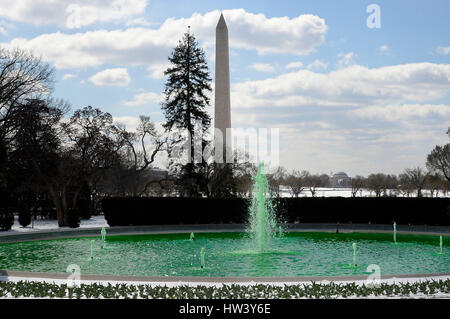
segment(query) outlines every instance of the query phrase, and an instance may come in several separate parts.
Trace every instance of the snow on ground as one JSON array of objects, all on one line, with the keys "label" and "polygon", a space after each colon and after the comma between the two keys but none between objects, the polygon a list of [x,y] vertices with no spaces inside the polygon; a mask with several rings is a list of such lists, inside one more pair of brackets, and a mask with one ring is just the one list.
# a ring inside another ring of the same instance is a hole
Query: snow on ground
[{"label": "snow on ground", "polygon": [[[1,232],[0,234],[16,233],[25,232],[41,231],[59,229],[69,229],[69,227],[58,227],[58,223],[56,220],[39,219],[33,220],[33,225],[31,224],[26,227],[22,227],[19,223],[18,216],[15,216],[14,224],[10,230],[5,232]],[[80,228],[109,227],[103,215],[96,216],[92,216],[89,220],[81,220],[80,224]]]},{"label": "snow on ground", "polygon": [[[351,188],[340,187],[334,188],[323,188],[317,187],[315,197],[352,197]],[[357,197],[373,197],[375,196],[374,192],[366,190],[362,190],[357,192]],[[287,187],[281,185],[280,190],[280,197],[290,197],[292,196]],[[300,193],[299,197],[312,197],[311,193],[308,188]],[[424,197],[430,197],[429,191],[423,189],[422,193]],[[449,197],[449,194],[443,194],[442,192],[438,192],[438,197]],[[395,194],[395,191],[388,190],[388,194]],[[400,197],[404,197],[401,193],[396,195]],[[414,197],[416,194],[411,194],[410,196]]]},{"label": "snow on ground", "polygon": [[[220,282],[220,280],[216,282],[202,282],[200,279],[198,282],[190,281],[141,281],[107,280],[78,280],[77,284],[90,284],[95,283],[103,285],[111,284],[112,285],[124,283],[128,285],[149,285],[153,287],[158,286],[177,287],[182,285],[195,287],[199,285],[211,287],[221,287],[224,285],[230,285],[234,284],[244,286],[249,286],[262,284],[275,286],[304,285],[311,285],[312,281],[294,281],[282,282],[284,281],[274,282],[270,281],[264,282],[247,281],[225,282]],[[378,283],[392,284],[421,282],[434,280],[435,281],[450,279],[450,276],[446,275],[438,276],[431,275],[428,277],[416,277],[402,278],[394,277],[386,279],[380,279]],[[53,283],[59,285],[68,283],[68,279],[40,278],[35,278],[15,276],[0,276],[0,281],[10,281],[14,282],[25,281],[29,281]],[[315,284],[329,284],[333,282],[336,284],[345,284],[354,283],[360,286],[372,283],[371,281],[361,280],[331,281],[325,279],[321,281],[315,281]]]},{"label": "snow on ground", "polygon": [[[167,282],[159,281],[161,282],[123,281],[111,281],[89,280],[80,280],[73,283],[77,286],[83,284],[87,284],[87,285],[95,283],[106,286],[108,285],[125,284],[128,286],[135,285],[148,285],[152,287],[159,286],[165,286],[169,288],[183,286],[189,286],[193,287],[198,286],[216,287],[219,288],[225,285],[237,284],[243,286],[249,286],[262,284],[274,286],[297,285],[310,286],[313,282],[269,282],[265,283],[252,281],[248,282],[225,283],[215,282]],[[450,299],[450,294],[446,293],[437,293],[428,295],[421,293],[411,294],[409,296],[401,295],[395,295],[391,296],[381,295],[377,296],[373,294],[366,297],[349,296],[345,299],[406,299]],[[450,276],[432,276],[424,278],[398,278],[382,279],[378,282],[390,284],[422,282],[428,280],[445,280],[450,278]],[[10,281],[15,282],[24,281],[45,282],[59,285],[64,284],[69,284],[68,280],[60,279],[27,278],[23,277],[0,277],[0,281]],[[354,281],[358,285],[368,284],[368,282],[364,280]],[[334,281],[335,284],[347,284],[353,281]],[[323,281],[314,282],[317,284],[327,284],[331,282],[323,279]],[[342,296],[335,296],[334,299],[344,299]],[[7,295],[6,299],[14,298]],[[36,298],[30,297],[26,299],[34,299]],[[46,298],[39,298],[37,299],[48,299]],[[309,299],[307,297],[300,299]],[[86,299],[86,297],[82,297],[82,299]]]}]

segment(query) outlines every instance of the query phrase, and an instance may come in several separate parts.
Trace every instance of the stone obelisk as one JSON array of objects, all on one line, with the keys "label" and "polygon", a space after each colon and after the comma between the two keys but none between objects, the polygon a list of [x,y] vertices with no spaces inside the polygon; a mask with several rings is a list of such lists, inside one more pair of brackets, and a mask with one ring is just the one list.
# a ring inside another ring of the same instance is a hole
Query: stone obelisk
[{"label": "stone obelisk", "polygon": [[[229,61],[228,29],[222,13],[216,28],[215,74],[215,121],[214,125],[216,130],[220,130],[222,134],[222,138],[217,137],[218,133],[215,133],[215,140],[216,154],[219,150],[218,147],[222,146],[223,162],[226,162],[227,156],[225,155],[231,153],[231,122],[230,99],[230,84]],[[227,128],[228,132],[228,139],[227,136]],[[216,163],[218,160],[216,156]]]}]

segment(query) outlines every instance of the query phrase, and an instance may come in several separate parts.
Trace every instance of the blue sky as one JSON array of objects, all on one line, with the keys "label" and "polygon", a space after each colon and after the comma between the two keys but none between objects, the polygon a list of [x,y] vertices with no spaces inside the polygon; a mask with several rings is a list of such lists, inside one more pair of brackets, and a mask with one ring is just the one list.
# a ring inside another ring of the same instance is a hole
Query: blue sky
[{"label": "blue sky", "polygon": [[[158,102],[165,83],[162,75],[169,54],[189,25],[206,53],[211,74],[214,79],[214,33],[219,14],[223,11],[229,28],[232,113],[232,126],[237,127],[271,127],[280,129],[280,164],[290,169],[305,169],[315,173],[345,171],[350,175],[380,172],[399,174],[405,167],[424,166],[426,156],[435,145],[449,142],[445,133],[450,124],[450,21],[448,17],[450,5],[448,1],[245,1],[222,1],[80,0],[76,1],[24,0],[14,1],[0,0],[0,46],[28,48],[56,67],[55,96],[69,101],[74,109],[90,105],[111,113],[115,119],[133,129],[140,114],[150,115],[155,122],[165,121]],[[366,23],[368,16],[366,9],[372,3],[380,7],[381,28],[369,28]]]}]

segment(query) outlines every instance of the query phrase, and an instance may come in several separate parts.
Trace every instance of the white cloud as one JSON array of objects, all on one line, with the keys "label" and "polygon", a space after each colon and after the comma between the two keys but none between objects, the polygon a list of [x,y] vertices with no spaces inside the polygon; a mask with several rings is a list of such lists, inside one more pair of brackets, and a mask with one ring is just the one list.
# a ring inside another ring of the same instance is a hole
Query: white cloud
[{"label": "white cloud", "polygon": [[[195,13],[189,18],[168,18],[158,29],[144,28],[140,27],[107,31],[99,30],[69,34],[59,32],[40,35],[32,39],[16,38],[7,43],[0,43],[4,47],[19,47],[25,49],[30,49],[47,61],[53,63],[58,68],[80,68],[98,66],[105,64],[132,65],[144,65],[149,66],[167,63],[167,57],[176,45],[189,24],[195,36],[206,46],[213,47],[215,39],[215,28],[220,14],[219,10],[214,10],[203,15]],[[278,18],[268,18],[261,14],[248,13],[243,8],[223,11],[228,24],[230,37],[230,47],[256,51],[261,54],[276,53],[288,53],[298,55],[303,55],[313,52],[317,46],[323,43],[327,29],[325,20],[313,15],[301,15],[295,18],[282,17]]]},{"label": "white cloud", "polygon": [[338,58],[340,58],[337,63],[338,68],[341,68],[349,65],[352,64],[353,58],[354,60],[355,55],[353,52],[349,52],[345,54],[344,53],[340,53],[338,54]]},{"label": "white cloud", "polygon": [[79,24],[80,27],[86,26],[96,22],[103,22],[127,19],[139,14],[144,13],[147,4],[147,0],[115,0],[111,1],[97,0],[79,0],[75,1],[71,0],[21,0],[19,1],[0,1],[0,17],[15,21],[33,24],[37,26],[49,24],[55,24],[69,28],[78,27],[74,24]]},{"label": "white cloud", "polygon": [[424,150],[431,150],[435,145],[443,143],[450,118],[450,108],[448,104],[435,102],[447,97],[450,92],[450,64],[412,63],[376,68],[369,68],[358,65],[352,65],[325,73],[318,73],[302,69],[272,77],[264,80],[243,82],[233,85],[231,94],[232,102],[232,119],[234,127],[276,127],[280,129],[280,164],[290,168],[301,168],[320,173],[345,170],[349,175],[361,174],[365,175],[376,172],[398,173],[407,167],[423,165],[426,154]]},{"label": "white cloud", "polygon": [[299,61],[297,62],[292,62],[286,65],[287,70],[288,69],[292,69],[301,68],[303,65],[303,63]]},{"label": "white cloud", "polygon": [[379,48],[380,53],[386,53],[390,50],[388,46],[386,45],[381,45]]},{"label": "white cloud", "polygon": [[344,170],[350,177],[358,174],[366,176],[371,173],[381,172],[393,174],[401,173],[406,167],[423,166],[426,154],[424,150],[431,149],[442,141],[438,136],[446,137],[440,127],[436,128],[431,126],[420,126],[410,127],[402,125],[397,125],[381,129],[374,129],[367,125],[361,128],[354,125],[346,127],[331,125],[326,128],[313,125],[305,127],[297,123],[288,125],[280,125],[280,151],[283,155],[280,159],[280,164],[290,169],[295,168],[307,169],[314,173],[328,173]]},{"label": "white cloud", "polygon": [[408,121],[414,119],[421,119],[432,116],[437,116],[442,118],[446,118],[450,120],[450,106],[442,104],[432,105],[434,104],[411,104],[395,105],[391,104],[386,106],[370,106],[354,110],[352,113],[362,118],[375,119],[381,119],[389,121]]},{"label": "white cloud", "polygon": [[73,78],[77,77],[75,76],[77,75],[73,74],[67,73],[69,74],[65,74],[62,78],[62,80],[67,80]]},{"label": "white cloud", "polygon": [[439,47],[436,49],[437,53],[444,55],[446,55],[450,54],[450,46],[448,47]]},{"label": "white cloud", "polygon": [[316,59],[311,64],[307,65],[307,69],[310,70],[324,70],[328,68],[328,63],[324,62],[320,60]]},{"label": "white cloud", "polygon": [[334,106],[357,107],[369,105],[382,105],[411,102],[416,103],[435,100],[441,98],[450,93],[450,64],[414,63],[369,69],[359,65],[353,65],[324,74],[302,69],[264,80],[250,81],[234,84],[232,88],[232,104],[234,108],[245,107],[256,107],[273,106],[288,107],[311,106]]},{"label": "white cloud", "polygon": [[146,27],[153,25],[153,23],[147,20],[143,17],[139,17],[126,22],[126,25],[127,27],[132,26],[148,26]]},{"label": "white cloud", "polygon": [[148,67],[147,69],[150,73],[150,75],[149,76],[154,79],[160,79],[164,78],[164,73],[165,71],[170,65],[166,63],[163,63],[159,64],[155,64]]},{"label": "white cloud", "polygon": [[8,36],[9,33],[8,32],[9,29],[15,29],[15,26],[11,23],[9,23],[3,20],[0,20],[0,34],[4,36]]},{"label": "white cloud", "polygon": [[126,68],[115,68],[113,69],[107,69],[99,72],[89,78],[89,81],[98,86],[128,86],[131,80]]},{"label": "white cloud", "polygon": [[151,103],[159,103],[163,101],[163,95],[152,92],[145,92],[147,93],[142,93],[138,94],[133,97],[133,100],[124,102],[124,105],[130,107],[139,106]]},{"label": "white cloud", "polygon": [[123,126],[129,131],[135,132],[139,124],[139,119],[138,117],[126,116],[117,116],[113,117],[113,119],[114,124],[119,124]]},{"label": "white cloud", "polygon": [[255,64],[250,65],[249,67],[254,70],[261,72],[270,73],[275,73],[276,71],[274,67],[270,64],[255,63]]}]

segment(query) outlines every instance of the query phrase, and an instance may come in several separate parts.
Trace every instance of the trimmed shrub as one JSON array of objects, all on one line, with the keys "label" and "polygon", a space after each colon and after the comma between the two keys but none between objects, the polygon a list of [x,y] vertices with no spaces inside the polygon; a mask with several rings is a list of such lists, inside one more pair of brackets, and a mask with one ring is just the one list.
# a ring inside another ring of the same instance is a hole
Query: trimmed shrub
[{"label": "trimmed shrub", "polygon": [[192,198],[170,197],[155,197],[141,198],[106,198],[102,200],[102,206],[105,218],[110,226],[145,225],[184,224],[245,223],[247,216],[247,207],[246,200],[235,198],[220,199],[216,198]]},{"label": "trimmed shrub", "polygon": [[22,227],[26,227],[31,224],[32,216],[31,211],[27,209],[23,209],[19,211],[19,216],[18,221],[19,219],[19,223]]},{"label": "trimmed shrub", "polygon": [[395,221],[397,224],[412,225],[433,225],[450,226],[450,219],[446,212],[450,203],[450,199],[446,198],[414,198],[392,197],[382,197],[378,198],[370,197],[345,198],[341,197],[334,197],[326,198],[317,197],[315,198],[281,198],[277,200],[279,213],[289,222],[314,223],[329,223],[390,224]]},{"label": "trimmed shrub", "polygon": [[[444,198],[395,198],[391,197],[375,198],[365,198],[319,197],[309,198],[282,198],[274,199],[278,220],[287,223],[356,223],[389,224],[394,221],[398,224],[450,226],[450,219],[448,212],[448,206],[450,206],[450,199]],[[248,208],[250,203],[249,199],[235,198],[185,198],[177,197],[103,198],[101,206],[109,226],[190,224],[246,223],[249,217]]]}]

